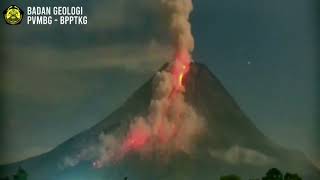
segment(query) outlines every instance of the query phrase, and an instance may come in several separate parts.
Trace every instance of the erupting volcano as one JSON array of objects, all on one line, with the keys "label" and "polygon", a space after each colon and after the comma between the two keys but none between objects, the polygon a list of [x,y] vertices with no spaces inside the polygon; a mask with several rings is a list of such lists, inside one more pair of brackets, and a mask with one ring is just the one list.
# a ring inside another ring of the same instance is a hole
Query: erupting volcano
[{"label": "erupting volcano", "polygon": [[[165,180],[219,179],[220,175],[235,173],[247,179],[254,177],[259,177],[272,167],[276,167],[296,172],[309,180],[318,180],[320,176],[319,172],[302,153],[284,148],[273,142],[260,132],[241,110],[237,104],[220,82],[209,70],[206,66],[198,63],[190,62],[188,71],[184,74],[182,83],[184,90],[177,90],[172,87],[180,87],[179,76],[173,76],[172,62],[162,68],[148,81],[130,96],[124,104],[93,127],[71,138],[47,153],[24,161],[0,167],[0,175],[13,174],[20,165],[32,174],[30,179],[37,180],[47,179],[51,180],[90,179],[123,179],[125,176],[133,180],[148,179]],[[173,77],[176,77],[177,83],[173,86]]]},{"label": "erupting volcano", "polygon": [[193,108],[185,102],[184,97],[185,87],[183,83],[184,78],[188,71],[191,61],[191,55],[194,45],[194,41],[191,32],[191,27],[189,21],[189,15],[192,10],[192,0],[162,0],[162,4],[169,13],[168,15],[170,19],[169,24],[170,33],[173,40],[172,42],[175,52],[171,62],[167,68],[157,73],[153,83],[153,87],[152,98],[150,103],[148,115],[145,117],[135,117],[130,125],[128,132],[124,137],[106,137],[112,141],[108,141],[100,158],[93,163],[93,167],[100,167],[107,162],[120,160],[129,153],[138,153],[145,156],[149,156],[151,154],[155,154],[166,159],[177,152],[181,152],[190,153],[197,138],[204,130],[204,123],[201,117],[199,117]]},{"label": "erupting volcano", "polygon": [[168,30],[170,34],[173,52],[172,59],[164,66],[148,81],[128,98],[126,102],[96,125],[82,132],[66,141],[47,153],[16,163],[0,166],[0,176],[14,173],[20,165],[31,174],[30,179],[37,180],[55,180],[122,179],[126,177],[131,180],[142,180],[146,179],[163,180],[184,180],[203,179],[208,180],[217,179],[222,175],[233,173],[237,174],[247,179],[261,176],[268,168],[275,167],[296,172],[309,180],[320,180],[319,172],[302,153],[284,148],[273,142],[258,130],[219,81],[207,67],[192,60],[192,53],[194,46],[194,42],[189,21],[189,16],[193,8],[191,0],[159,0],[169,19]]}]

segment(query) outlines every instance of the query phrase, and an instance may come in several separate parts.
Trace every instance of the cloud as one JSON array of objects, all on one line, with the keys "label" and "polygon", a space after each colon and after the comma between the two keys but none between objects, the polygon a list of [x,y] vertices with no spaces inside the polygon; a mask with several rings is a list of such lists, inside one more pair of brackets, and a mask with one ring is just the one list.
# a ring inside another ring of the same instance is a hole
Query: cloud
[{"label": "cloud", "polygon": [[90,17],[89,25],[89,29],[116,29],[121,28],[127,24],[126,9],[126,4],[127,0],[110,1],[106,0],[108,1],[101,1],[100,3],[96,3],[92,8],[89,9],[94,9],[91,14],[90,12],[89,19]]},{"label": "cloud", "polygon": [[[5,99],[6,121],[10,119],[17,119],[15,123],[20,124],[26,122],[35,123],[39,118],[49,120],[51,116],[58,117],[57,124],[65,118],[67,113],[56,110],[62,107],[65,111],[72,112],[72,107],[76,108],[88,98],[93,99],[94,94],[100,90],[108,93],[118,88],[106,85],[106,75],[118,79],[114,74],[121,74],[120,80],[132,83],[132,77],[139,77],[140,80],[146,74],[150,75],[171,57],[171,47],[166,43],[168,38],[162,22],[164,18],[159,16],[159,0],[139,0],[135,1],[125,0],[114,1],[106,0],[92,2],[83,4],[84,11],[88,13],[89,24],[85,26],[69,26],[63,27],[58,25],[54,26],[29,26],[22,24],[23,28],[17,29],[14,36],[3,39],[6,43],[4,50],[6,57],[3,64],[3,70],[4,80],[3,95]],[[115,103],[113,98],[118,96],[125,97],[133,90],[131,85],[126,86],[118,84],[122,90],[117,91],[109,100],[111,105]],[[56,5],[54,1],[37,3],[38,6]],[[4,27],[4,33],[11,33],[10,27]],[[22,9],[31,3],[22,3]],[[25,132],[33,129],[25,127]],[[17,149],[15,144],[9,148]]]},{"label": "cloud", "polygon": [[230,164],[244,164],[260,166],[267,165],[272,163],[276,160],[271,157],[255,150],[236,145],[226,150],[216,150],[210,149],[209,152],[212,158],[219,159],[224,161]]},{"label": "cloud", "polygon": [[313,164],[320,170],[320,158],[314,157],[315,158],[310,158]]},{"label": "cloud", "polygon": [[152,41],[146,45],[138,45],[134,47],[130,45],[123,45],[107,46],[96,48],[84,48],[71,51],[51,48],[47,47],[25,47],[17,49],[20,53],[12,53],[12,49],[5,52],[12,55],[6,59],[4,71],[6,86],[4,87],[7,94],[30,96],[37,98],[49,98],[53,101],[59,101],[69,97],[79,97],[86,93],[88,88],[99,86],[99,83],[85,81],[82,78],[86,72],[105,71],[109,69],[120,69],[127,73],[133,73],[140,74],[153,72],[160,67],[163,63],[169,59],[170,55],[170,49],[155,42],[156,41]]},{"label": "cloud", "polygon": [[[22,24],[23,28],[15,30],[15,36],[10,36],[10,38],[5,38],[6,46],[13,45],[13,49],[19,46],[32,45],[49,46],[53,48],[67,48],[76,49],[80,47],[90,47],[106,45],[137,43],[137,42],[144,43],[148,42],[154,39],[160,42],[168,42],[169,37],[165,26],[166,18],[160,15],[159,0],[134,0],[136,1],[124,0],[113,1],[109,0],[104,0],[102,1],[91,1],[88,3],[82,4],[84,12],[84,15],[88,15],[88,24],[83,26],[68,26],[68,27],[56,25],[52,26],[29,26],[25,24]],[[36,6],[52,6],[57,5],[53,2],[47,2],[38,4]],[[5,26],[4,33],[11,34],[11,29]],[[22,8],[27,8],[23,6],[30,6],[30,4],[26,4],[21,6]]]},{"label": "cloud", "polygon": [[[63,70],[70,69],[74,70],[83,69],[120,68],[131,71],[136,71],[155,70],[149,68],[154,68],[169,60],[171,53],[170,47],[161,44],[151,39],[148,43],[142,44],[138,43],[134,44],[119,44],[109,45],[87,48],[80,48],[72,50],[68,49],[58,49],[45,46],[33,46],[23,47],[16,49],[10,49],[5,52],[11,55],[6,60],[10,65],[13,61],[25,66],[33,66],[36,68],[61,69]],[[16,51],[20,53],[12,53]],[[17,63],[12,65],[18,65]]]},{"label": "cloud", "polygon": [[143,157],[148,157],[165,162],[178,153],[185,153],[191,156],[197,141],[206,131],[205,121],[185,100],[183,90],[177,90],[177,84],[174,83],[174,76],[171,72],[170,68],[156,73],[153,82],[153,88],[152,96],[148,110],[147,116],[135,116],[128,124],[124,124],[119,131],[111,134],[100,134],[99,139],[99,143],[94,146],[90,146],[90,149],[84,148],[78,153],[64,158],[64,167],[76,166],[80,161],[92,159],[93,155],[97,155],[92,165],[98,168],[111,163],[120,161],[128,155],[132,153],[137,153]]},{"label": "cloud", "polygon": [[[130,8],[129,5],[130,0],[121,0],[115,1],[106,0],[95,4],[89,8],[91,12],[88,15],[90,19],[89,20],[88,29],[91,30],[102,30],[100,29],[117,30],[126,27],[130,26],[134,26],[138,27],[137,24],[140,24],[143,18],[138,16],[138,12],[137,8]],[[135,13],[132,12],[134,11]]]},{"label": "cloud", "polygon": [[[94,30],[105,29],[109,30],[130,29],[139,29],[145,31],[146,29],[144,25],[148,24],[149,25],[147,29],[148,31],[157,30],[165,30],[167,27],[163,25],[164,21],[168,23],[168,16],[164,16],[167,15],[162,13],[164,9],[163,4],[164,1],[154,0],[137,0],[133,1],[129,0],[120,0],[116,1],[108,0],[100,1],[98,3],[93,3],[86,8],[89,10],[88,17],[90,17],[89,30]],[[161,29],[161,27],[165,29]],[[163,33],[166,31],[162,31]]]},{"label": "cloud", "polygon": [[314,162],[314,163],[319,170],[320,168],[320,161],[316,162]]},{"label": "cloud", "polygon": [[35,146],[33,147],[23,148],[23,151],[17,153],[17,151],[9,151],[1,152],[0,164],[5,164],[15,162],[26,159],[27,158],[32,157],[36,155],[41,155],[39,154],[45,153],[51,150],[52,149],[51,147]]}]

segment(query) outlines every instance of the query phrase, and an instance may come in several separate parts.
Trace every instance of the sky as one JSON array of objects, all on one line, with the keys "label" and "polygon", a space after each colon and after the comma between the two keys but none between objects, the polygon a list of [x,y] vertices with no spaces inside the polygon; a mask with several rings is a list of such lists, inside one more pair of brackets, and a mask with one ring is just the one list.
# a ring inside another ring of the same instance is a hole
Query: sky
[{"label": "sky", "polygon": [[[90,23],[86,26],[33,25],[29,26],[24,23],[15,27],[1,25],[4,35],[3,54],[4,52],[3,70],[4,84],[1,88],[1,96],[3,103],[1,122],[4,146],[0,145],[0,153],[4,155],[0,160],[0,164],[16,161],[48,151],[74,135],[96,124],[119,106],[165,62],[170,58],[171,50],[166,25],[166,16],[160,13],[157,4],[159,0],[102,0],[86,1],[72,0],[67,2],[63,1],[19,1],[1,2],[1,10],[13,3],[24,9],[28,6],[82,5]],[[226,88],[237,101],[243,110],[260,130],[274,141],[286,147],[297,149],[305,152],[310,159],[319,164],[320,160],[318,138],[317,113],[317,86],[318,78],[317,49],[319,45],[316,39],[316,11],[312,0],[271,0],[265,1],[243,0],[195,0],[191,18],[192,30],[195,40],[194,61],[204,63],[222,82]]]}]

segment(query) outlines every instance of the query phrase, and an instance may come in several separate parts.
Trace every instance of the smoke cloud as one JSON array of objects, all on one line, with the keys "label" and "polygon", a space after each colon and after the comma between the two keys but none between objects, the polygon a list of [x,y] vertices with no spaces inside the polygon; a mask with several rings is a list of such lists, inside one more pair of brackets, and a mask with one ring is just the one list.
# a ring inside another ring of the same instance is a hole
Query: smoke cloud
[{"label": "smoke cloud", "polygon": [[230,148],[226,150],[215,150],[209,149],[209,153],[213,158],[222,160],[230,164],[243,164],[254,165],[259,166],[268,165],[275,162],[275,159],[255,150],[235,145]]},{"label": "smoke cloud", "polygon": [[[128,131],[122,136],[118,136],[110,134],[100,136],[100,143],[95,151],[98,152],[96,160],[93,162],[93,166],[99,168],[112,162],[117,162],[123,159],[129,154],[136,153],[145,157],[155,157],[162,160],[168,161],[171,157],[177,153],[182,153],[191,154],[195,147],[197,139],[205,132],[205,125],[204,121],[186,101],[184,97],[185,87],[183,83],[183,78],[188,71],[191,60],[191,53],[194,47],[194,41],[191,31],[191,26],[189,22],[189,15],[193,8],[191,0],[160,0],[164,15],[169,17],[169,28],[175,53],[172,61],[166,69],[157,73],[153,80],[152,92],[153,92],[148,111],[148,115],[144,117],[136,117],[130,122]],[[68,159],[68,164],[73,165],[79,161],[72,161]]]},{"label": "smoke cloud", "polygon": [[182,50],[186,50],[190,52],[192,52],[194,48],[194,40],[191,31],[191,25],[189,21],[189,16],[191,12],[193,9],[192,0],[161,0],[162,5],[163,5],[166,12],[169,16],[170,20],[169,27],[171,35],[173,40],[173,44],[178,52]]},{"label": "smoke cloud", "polygon": [[136,117],[129,126],[129,130],[127,134],[124,138],[117,138],[111,135],[106,135],[103,141],[104,145],[98,159],[94,163],[94,167],[100,167],[107,163],[120,160],[129,153],[137,153],[144,157],[159,157],[156,159],[161,159],[166,161],[170,159],[172,155],[181,152],[191,154],[197,139],[202,135],[205,130],[205,123],[203,119],[199,117],[193,108],[185,102],[183,94],[184,93],[178,92],[173,99],[172,94],[174,87],[173,79],[171,73],[167,71],[163,71],[157,73],[153,81],[154,86],[153,95],[149,108],[149,113],[147,117]]},{"label": "smoke cloud", "polygon": [[96,167],[100,167],[111,161],[122,159],[126,155],[134,152],[144,156],[153,155],[162,157],[159,159],[168,159],[174,154],[178,152],[191,153],[198,137],[203,133],[205,128],[203,119],[199,117],[193,108],[185,102],[184,95],[185,88],[183,84],[183,78],[188,71],[191,60],[191,53],[194,47],[194,40],[191,31],[191,25],[189,22],[189,16],[193,8],[191,0],[160,0],[162,7],[163,5],[164,12],[169,18],[169,28],[175,51],[173,60],[166,70],[157,73],[153,81],[153,95],[150,103],[148,116],[144,117],[136,117],[129,126],[129,130],[124,138],[108,137],[108,141],[106,141],[104,149],[106,149],[93,164]]}]

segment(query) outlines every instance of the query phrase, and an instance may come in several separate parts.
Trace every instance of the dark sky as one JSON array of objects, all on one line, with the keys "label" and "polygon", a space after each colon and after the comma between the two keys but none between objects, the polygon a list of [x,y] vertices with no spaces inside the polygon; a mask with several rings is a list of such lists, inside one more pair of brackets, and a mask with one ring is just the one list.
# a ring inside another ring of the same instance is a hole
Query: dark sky
[{"label": "dark sky", "polygon": [[[10,162],[32,156],[49,150],[65,140],[100,121],[121,104],[136,89],[148,79],[170,56],[170,48],[164,24],[164,17],[157,8],[157,0],[109,0],[81,1],[74,0],[68,1],[11,1],[10,4],[17,4],[24,10],[26,6],[83,5],[89,20],[88,26],[79,26],[39,25],[27,26],[25,22],[17,27],[4,26],[6,44],[4,50],[6,57],[4,63],[4,117],[2,123],[4,128],[5,146],[1,146],[0,153],[6,154],[0,163]],[[316,97],[317,67],[316,16],[313,0],[270,0],[266,1],[244,0],[195,0],[192,18],[192,30],[195,38],[196,46],[193,57],[195,61],[206,64],[221,81],[260,130],[279,144],[304,151],[309,157],[318,162],[320,158],[316,151],[320,147],[316,145],[316,119]],[[8,6],[8,3],[0,6]]]}]

